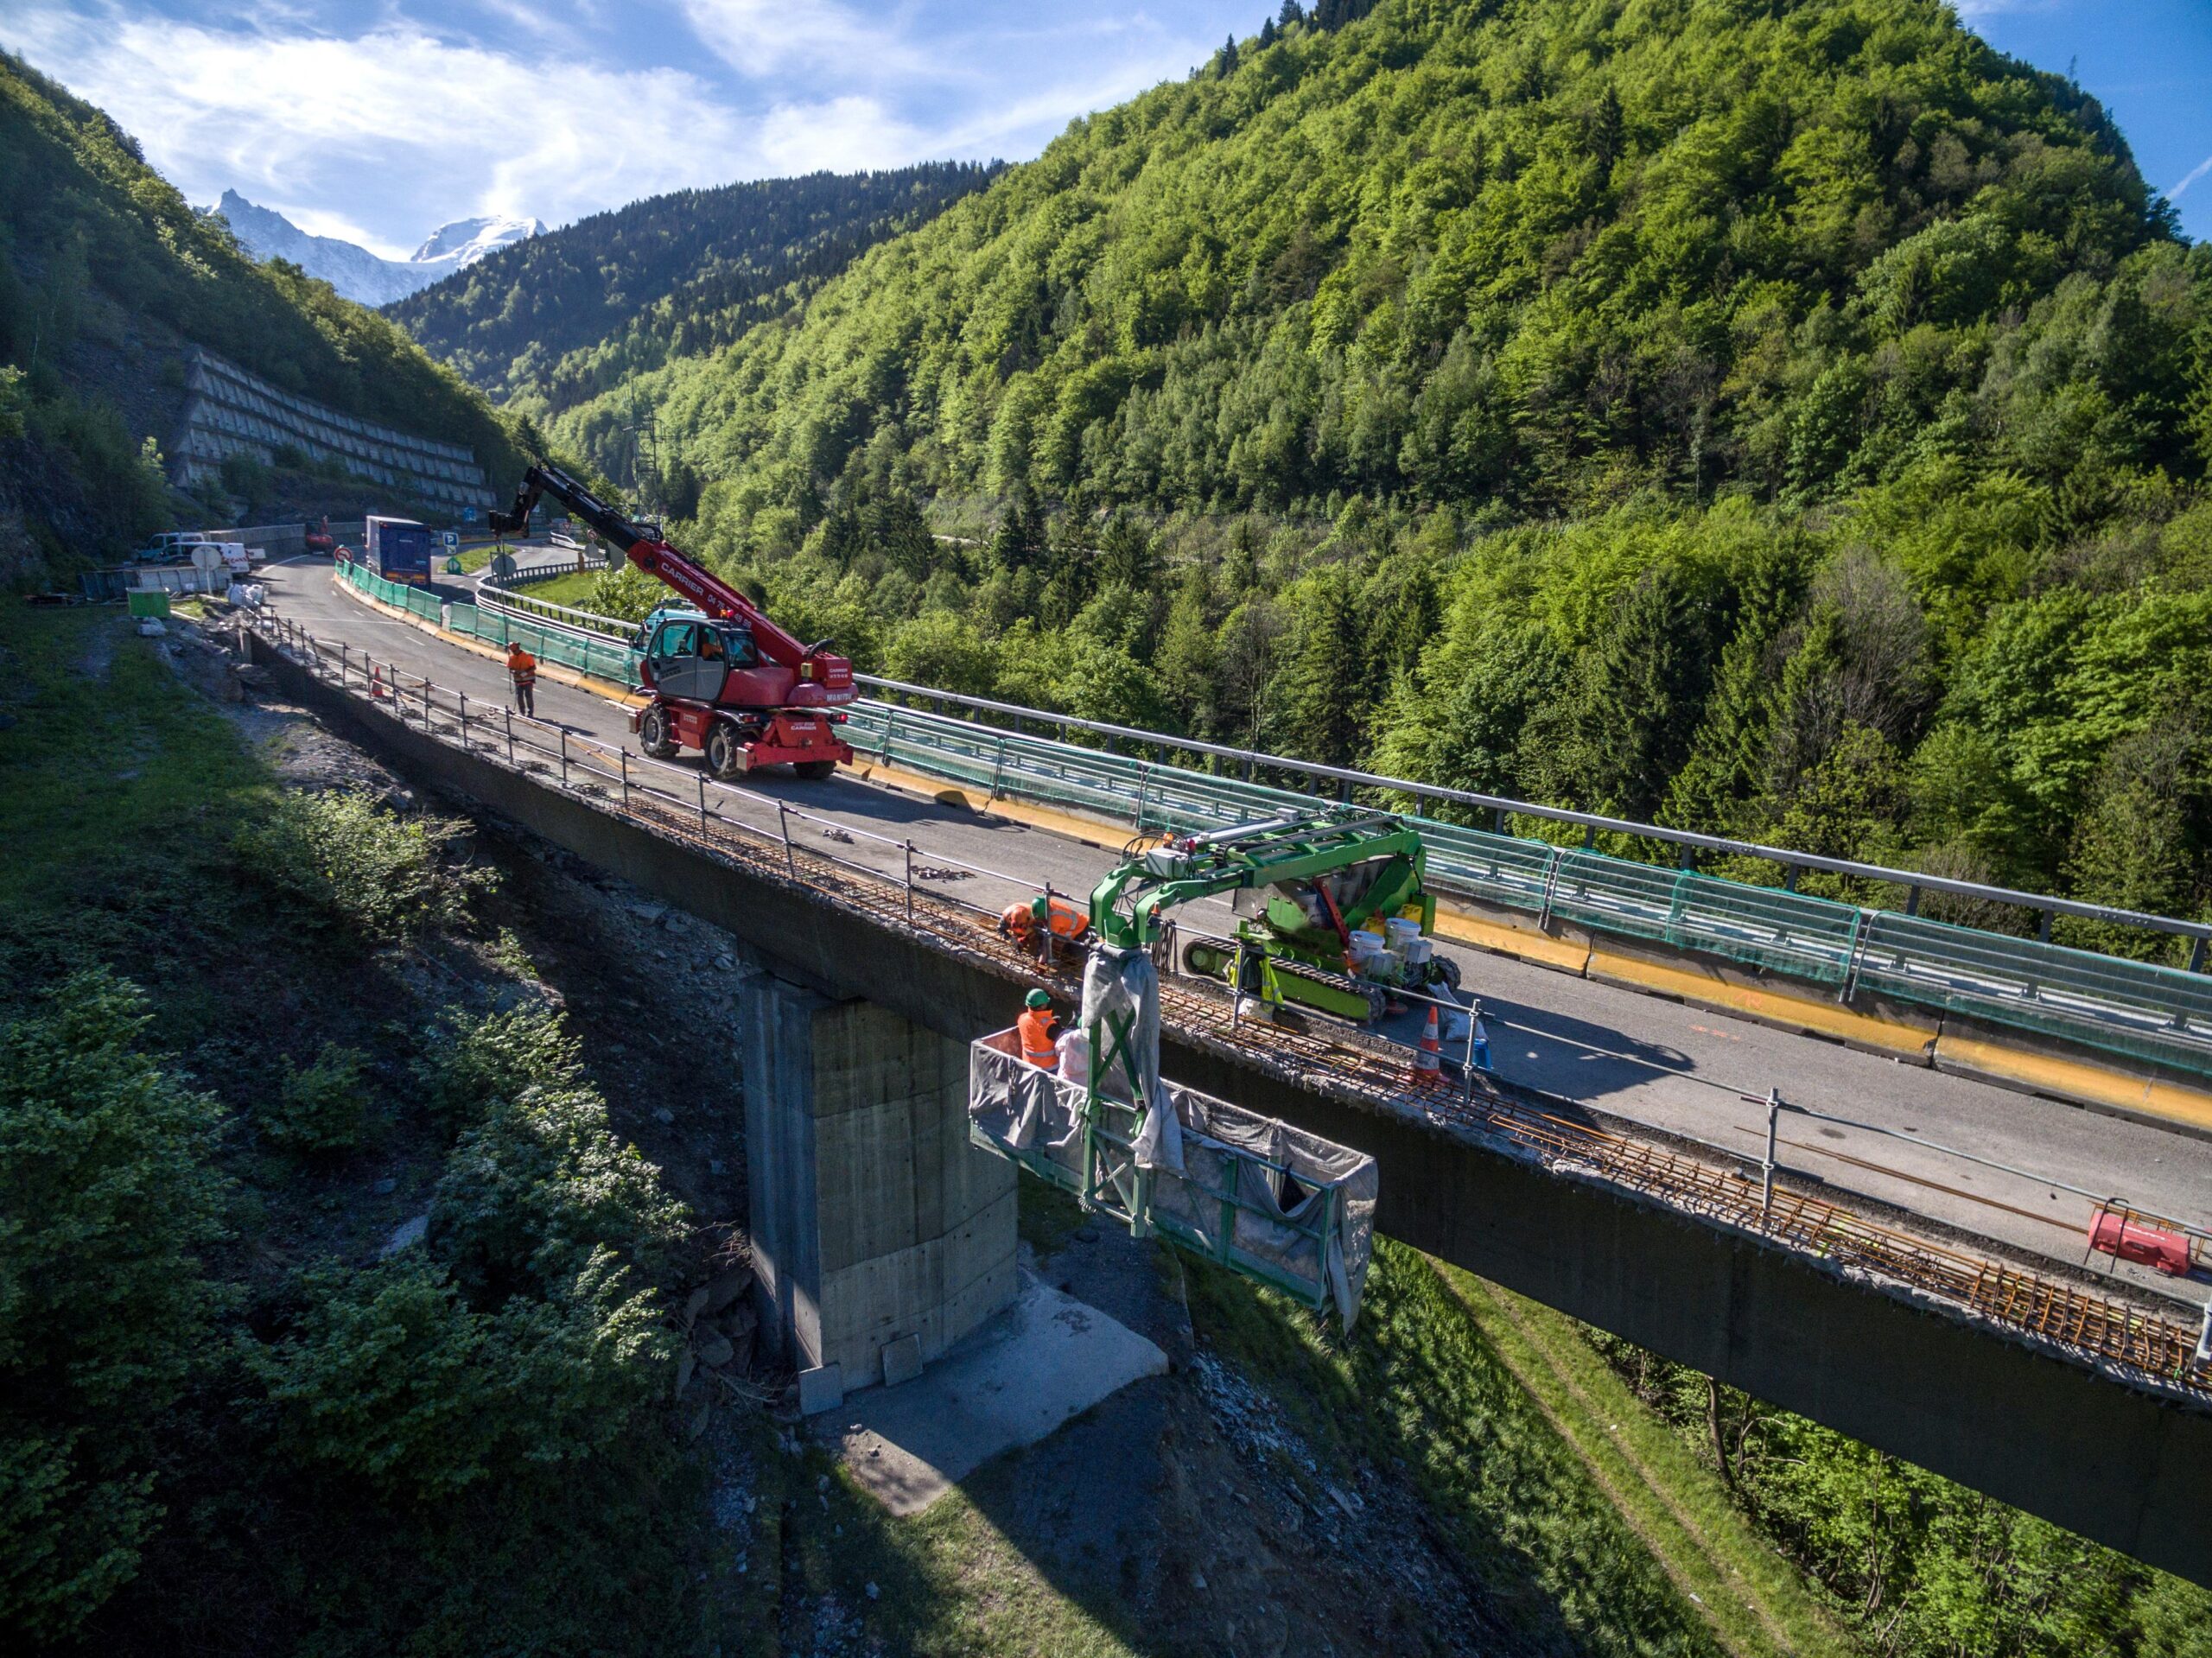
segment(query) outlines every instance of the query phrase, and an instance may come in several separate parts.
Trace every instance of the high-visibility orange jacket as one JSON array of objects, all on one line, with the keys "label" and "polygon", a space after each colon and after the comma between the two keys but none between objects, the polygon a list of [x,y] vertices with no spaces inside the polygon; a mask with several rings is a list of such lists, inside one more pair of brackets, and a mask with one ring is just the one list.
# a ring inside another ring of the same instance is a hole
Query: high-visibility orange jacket
[{"label": "high-visibility orange jacket", "polygon": [[[1052,933],[1063,939],[1077,942],[1089,933],[1090,924],[1087,912],[1055,895],[1050,901],[1046,919]],[[1025,946],[1033,936],[1040,920],[1037,912],[1043,899],[1030,899],[1008,905],[1002,914],[1000,931]]]},{"label": "high-visibility orange jacket", "polygon": [[1025,1058],[1029,1064],[1052,1070],[1057,1064],[1057,1051],[1052,1030],[1055,1017],[1049,1010],[1025,1009],[1017,1020],[1017,1029]]},{"label": "high-visibility orange jacket", "polygon": [[533,688],[537,674],[537,664],[535,658],[518,645],[512,649],[506,660],[506,664],[515,686],[519,689]]}]

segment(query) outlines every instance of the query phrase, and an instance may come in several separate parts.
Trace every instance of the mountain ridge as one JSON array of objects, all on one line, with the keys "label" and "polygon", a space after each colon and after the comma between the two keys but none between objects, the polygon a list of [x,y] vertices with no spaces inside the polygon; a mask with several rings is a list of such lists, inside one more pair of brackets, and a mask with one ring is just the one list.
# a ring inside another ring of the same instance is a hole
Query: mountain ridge
[{"label": "mountain ridge", "polygon": [[301,267],[308,275],[330,283],[343,297],[376,308],[404,298],[515,242],[546,232],[539,219],[486,215],[450,221],[432,232],[407,261],[391,260],[342,238],[312,234],[299,228],[281,213],[252,202],[233,189],[226,189],[216,206],[205,210],[206,216],[222,218],[242,245],[257,259],[281,257]]},{"label": "mountain ridge", "polygon": [[823,173],[669,193],[599,213],[501,251],[390,308],[423,344],[492,394],[542,417],[645,367],[728,343],[755,321],[787,310],[867,246],[926,219],[995,177],[999,164],[930,162],[847,175]]}]

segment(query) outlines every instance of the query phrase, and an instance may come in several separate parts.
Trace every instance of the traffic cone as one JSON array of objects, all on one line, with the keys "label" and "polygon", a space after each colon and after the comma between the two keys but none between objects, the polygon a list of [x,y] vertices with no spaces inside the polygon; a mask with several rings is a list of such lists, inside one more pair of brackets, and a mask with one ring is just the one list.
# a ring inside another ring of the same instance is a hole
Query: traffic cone
[{"label": "traffic cone", "polygon": [[1436,1084],[1441,1082],[1440,1029],[1436,1005],[1432,1002],[1428,1007],[1427,1017],[1412,1070],[1411,1082],[1414,1087],[1424,1087]]},{"label": "traffic cone", "polygon": [[380,700],[385,697],[386,690],[381,677],[380,667],[372,664],[369,692],[372,700]]}]

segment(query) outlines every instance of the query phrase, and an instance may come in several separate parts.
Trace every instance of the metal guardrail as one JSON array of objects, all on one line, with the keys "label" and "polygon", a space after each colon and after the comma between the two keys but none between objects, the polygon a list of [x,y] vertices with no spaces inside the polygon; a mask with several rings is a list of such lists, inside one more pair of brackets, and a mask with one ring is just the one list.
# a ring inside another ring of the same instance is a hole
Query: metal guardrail
[{"label": "metal guardrail", "polygon": [[[1237,1020],[1234,996],[1204,996],[1187,981],[1162,985],[1163,1019],[1222,1044],[1270,1056],[1378,1105],[1404,1106],[1434,1122],[1481,1129],[1519,1147],[1555,1173],[1613,1183],[1710,1222],[1761,1236],[1837,1267],[1870,1273],[2079,1355],[2086,1363],[2202,1399],[2212,1395],[2212,1312],[2202,1339],[2175,1318],[1868,1220],[1836,1203],[1771,1185],[1774,1151],[1770,1146],[1764,1182],[1747,1181],[1739,1162],[1712,1147],[1713,1159],[1560,1118],[1497,1095],[1412,1084],[1393,1044],[1364,1045]],[[280,616],[253,618],[264,635],[307,670],[425,734],[567,791],[591,796],[656,833],[701,841],[877,918],[974,950],[997,948],[995,936],[976,922],[996,917],[996,909],[935,888],[944,873],[960,871],[1026,889],[1034,881],[932,852],[944,870],[917,866],[919,846],[805,811],[774,797],[709,781],[702,769],[667,765],[505,708],[471,703],[467,694],[312,636]],[[818,824],[836,841],[868,843],[899,862],[892,871],[794,842],[792,821]],[[733,805],[777,814],[774,829],[734,813]]]},{"label": "metal guardrail", "polygon": [[[1313,795],[1260,781],[1261,774],[1333,782],[1340,799],[1359,789],[1491,810],[1491,830],[1410,812],[1428,848],[1430,876],[1439,890],[1534,917],[1540,930],[1561,923],[1738,963],[1830,990],[1844,1003],[1866,994],[2071,1042],[2097,1051],[2212,1078],[2212,975],[2052,944],[2046,938],[2053,913],[2145,927],[2194,938],[2198,966],[2212,926],[1450,790],[953,694],[865,675],[855,677],[870,688],[1006,718],[1012,728],[875,700],[854,705],[845,733],[857,753],[987,792],[1127,821],[1134,830],[1207,829],[1313,804]],[[1675,842],[1684,848],[1768,859],[1793,872],[1774,888],[1613,856],[1588,845],[1600,831]],[[1915,914],[1922,889],[2043,909],[2046,937],[2032,940],[1935,921]],[[1904,911],[1853,905],[1794,891],[1795,871],[1812,868],[1885,883],[1907,892]],[[601,630],[626,625],[572,608],[543,606],[550,629],[611,648]],[[1503,832],[1508,820],[1524,816],[1583,827],[1581,847]],[[1139,746],[1136,755],[1028,734],[1030,725]],[[1173,753],[1235,763],[1241,777],[1172,764]],[[519,608],[543,602],[506,593],[494,602]]]}]

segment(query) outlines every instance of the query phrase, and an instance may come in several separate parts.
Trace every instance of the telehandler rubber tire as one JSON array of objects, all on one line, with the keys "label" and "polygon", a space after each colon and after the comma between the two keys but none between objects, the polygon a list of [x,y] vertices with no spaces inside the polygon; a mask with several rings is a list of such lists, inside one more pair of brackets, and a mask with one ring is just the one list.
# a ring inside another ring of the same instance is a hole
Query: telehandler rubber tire
[{"label": "telehandler rubber tire", "polygon": [[744,776],[747,771],[743,746],[733,725],[726,721],[717,721],[710,726],[706,736],[704,752],[708,769],[712,776],[721,781],[734,781]]},{"label": "telehandler rubber tire", "polygon": [[647,757],[664,761],[674,759],[679,752],[680,745],[675,740],[672,732],[672,721],[665,708],[657,704],[648,708],[641,717],[639,732],[640,749]]}]

